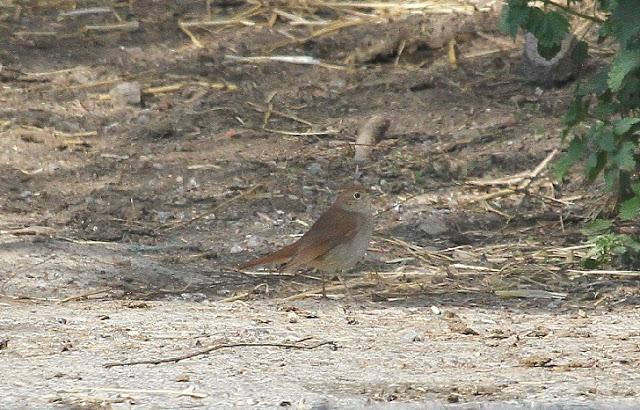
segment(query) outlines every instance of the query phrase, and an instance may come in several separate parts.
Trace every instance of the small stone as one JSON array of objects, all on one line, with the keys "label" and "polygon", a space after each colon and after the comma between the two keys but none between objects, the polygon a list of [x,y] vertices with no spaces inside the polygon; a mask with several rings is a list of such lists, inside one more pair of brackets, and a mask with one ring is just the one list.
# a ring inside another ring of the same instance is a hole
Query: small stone
[{"label": "small stone", "polygon": [[443,312],[436,306],[431,306],[431,310],[435,315],[439,315]]},{"label": "small stone", "polygon": [[437,236],[441,235],[445,233],[449,230],[443,218],[439,216],[435,215],[427,215],[422,217],[422,221],[419,226],[419,229],[429,236]]},{"label": "small stone", "polygon": [[264,241],[263,239],[257,236],[250,236],[247,241],[247,247],[252,248],[256,248],[261,245]]},{"label": "small stone", "polygon": [[315,162],[313,163],[312,163],[307,167],[307,171],[311,174],[313,175],[317,175],[321,174],[323,170],[321,165],[319,163]]},{"label": "small stone", "polygon": [[412,329],[407,331],[402,335],[402,340],[406,342],[419,342],[423,340],[423,337],[416,330]]},{"label": "small stone", "polygon": [[191,190],[195,189],[199,187],[199,185],[195,178],[196,177],[191,177],[188,182],[187,185],[187,189]]},{"label": "small stone", "polygon": [[190,381],[190,377],[189,376],[185,374],[180,374],[182,375],[178,375],[175,379],[176,382],[188,382]]},{"label": "small stone", "polygon": [[459,401],[459,396],[456,394],[451,394],[447,397],[447,401],[450,403],[458,403]]},{"label": "small stone", "polygon": [[239,253],[243,251],[243,248],[240,246],[236,244],[237,245],[232,246],[230,250],[230,253],[234,254]]},{"label": "small stone", "polygon": [[298,323],[299,319],[299,317],[295,312],[291,311],[289,313],[288,311],[287,318],[289,323]]},{"label": "small stone", "polygon": [[172,212],[164,211],[157,211],[157,220],[162,223],[164,223],[168,221],[170,219],[174,218],[174,214]]},{"label": "small stone", "polygon": [[207,296],[203,293],[184,293],[180,295],[185,301],[198,302],[202,302],[206,300],[207,300]]},{"label": "small stone", "polygon": [[117,85],[109,92],[112,101],[114,105],[121,106],[131,105],[134,106],[140,106],[142,93],[140,84],[137,82],[124,82]]}]

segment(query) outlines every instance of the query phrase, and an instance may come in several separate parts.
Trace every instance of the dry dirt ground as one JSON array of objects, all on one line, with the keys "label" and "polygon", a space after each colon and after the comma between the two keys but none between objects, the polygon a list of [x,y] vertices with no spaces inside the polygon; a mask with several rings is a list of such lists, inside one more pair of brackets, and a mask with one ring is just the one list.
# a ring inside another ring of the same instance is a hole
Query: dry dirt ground
[{"label": "dry dirt ground", "polygon": [[[637,408],[640,391],[640,319],[637,277],[584,272],[579,262],[590,250],[579,230],[580,222],[593,216],[597,187],[586,190],[578,183],[554,184],[546,169],[530,181],[526,177],[559,146],[561,116],[571,96],[572,84],[546,90],[527,84],[518,73],[519,47],[495,30],[495,11],[476,12],[456,26],[458,68],[451,67],[444,44],[422,42],[414,27],[439,20],[386,15],[384,24],[370,19],[373,10],[228,2],[211,5],[216,18],[234,23],[192,29],[193,42],[177,22],[206,18],[205,2],[133,2],[115,4],[119,17],[140,23],[136,31],[82,31],[83,27],[118,23],[112,13],[64,14],[102,4],[51,1],[30,8],[17,1],[0,4],[0,334],[0,408],[188,408],[442,408]],[[336,189],[356,176],[374,192],[378,226],[365,262],[347,278],[355,298],[346,298],[342,286],[330,285],[328,301],[318,298],[319,279],[312,273],[236,272],[233,265],[293,240],[328,206]],[[368,162],[355,169],[353,142],[358,127],[372,115],[389,117],[391,126]],[[126,80],[142,85],[142,104],[122,106],[109,91]],[[283,55],[312,56],[323,64],[228,59],[227,55],[247,57]],[[175,362],[104,367],[107,363],[169,358],[219,346],[217,350]],[[309,37],[312,22],[345,21],[356,17],[365,22]],[[514,182],[524,184],[523,194],[495,194]],[[402,39],[390,49],[383,40],[400,34]],[[585,69],[587,73],[601,62],[595,54]]]}]

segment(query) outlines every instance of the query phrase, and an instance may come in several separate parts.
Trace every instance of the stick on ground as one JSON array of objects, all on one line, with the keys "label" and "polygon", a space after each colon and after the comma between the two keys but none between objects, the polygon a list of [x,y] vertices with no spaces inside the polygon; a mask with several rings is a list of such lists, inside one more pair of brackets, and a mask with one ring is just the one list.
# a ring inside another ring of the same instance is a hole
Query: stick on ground
[{"label": "stick on ground", "polygon": [[176,363],[183,360],[199,356],[205,355],[214,351],[223,349],[241,347],[276,347],[303,350],[312,350],[324,345],[335,345],[335,342],[331,341],[323,341],[312,345],[308,345],[287,343],[227,343],[217,344],[208,348],[179,356],[155,359],[147,359],[124,362],[116,362],[106,363],[102,366],[106,368],[146,364]]}]

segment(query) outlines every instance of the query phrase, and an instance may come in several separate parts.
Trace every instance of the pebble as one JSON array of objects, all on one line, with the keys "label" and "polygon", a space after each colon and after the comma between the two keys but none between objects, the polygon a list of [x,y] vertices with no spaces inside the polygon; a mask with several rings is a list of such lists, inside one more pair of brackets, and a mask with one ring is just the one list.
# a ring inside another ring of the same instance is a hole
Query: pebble
[{"label": "pebble", "polygon": [[419,229],[425,233],[430,236],[437,236],[445,233],[449,230],[443,218],[436,215],[427,215],[422,218],[422,223],[419,225]]},{"label": "pebble", "polygon": [[311,174],[313,175],[317,175],[321,174],[323,170],[321,165],[319,163],[315,162],[313,163],[312,163],[307,167],[307,171]]},{"label": "pebble", "polygon": [[411,329],[405,332],[404,332],[402,336],[401,337],[403,341],[408,342],[418,342],[423,340],[423,338],[421,334],[415,330]]},{"label": "pebble", "polygon": [[295,312],[291,311],[289,313],[288,311],[287,318],[289,323],[298,323],[299,319],[299,317]]},{"label": "pebble", "polygon": [[140,106],[141,104],[141,85],[137,82],[124,82],[117,85],[113,88],[109,92],[112,101],[114,105],[119,106],[127,106],[125,105]]},{"label": "pebble", "polygon": [[247,241],[247,246],[250,248],[256,248],[261,245],[264,241],[262,238],[255,236],[250,236]]}]

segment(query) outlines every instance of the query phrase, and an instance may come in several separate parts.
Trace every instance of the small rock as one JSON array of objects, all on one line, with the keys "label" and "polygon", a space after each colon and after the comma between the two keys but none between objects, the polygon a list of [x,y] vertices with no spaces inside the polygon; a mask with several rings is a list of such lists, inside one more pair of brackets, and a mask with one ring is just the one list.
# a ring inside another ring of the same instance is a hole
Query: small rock
[{"label": "small rock", "polygon": [[207,296],[203,293],[184,293],[180,295],[185,301],[198,302],[202,302],[206,300],[207,300]]},{"label": "small rock", "polygon": [[190,381],[190,377],[189,376],[185,374],[180,374],[182,375],[178,375],[175,379],[176,382],[188,382]]},{"label": "small rock", "polygon": [[261,245],[264,241],[264,239],[257,236],[250,236],[247,241],[247,247],[252,248],[256,248]]},{"label": "small rock", "polygon": [[243,248],[240,246],[236,244],[237,245],[232,246],[230,250],[230,253],[234,254],[239,253],[243,251]]},{"label": "small rock", "polygon": [[156,218],[159,222],[164,223],[168,221],[170,219],[174,218],[174,214],[172,212],[164,211],[157,211],[156,214],[157,214],[157,218]]},{"label": "small rock", "polygon": [[521,366],[526,367],[544,367],[548,365],[552,360],[551,358],[544,356],[529,356],[531,357],[526,357],[521,359],[520,362]]},{"label": "small rock", "polygon": [[312,163],[307,167],[307,171],[311,174],[313,175],[317,175],[321,174],[323,170],[321,165],[319,163],[315,162],[313,163]]},{"label": "small rock", "polygon": [[419,342],[423,340],[423,337],[416,330],[412,329],[407,331],[402,335],[402,340],[406,342]]},{"label": "small rock", "polygon": [[431,306],[431,310],[435,315],[439,315],[443,312],[436,306]]},{"label": "small rock", "polygon": [[298,323],[299,319],[299,317],[295,312],[291,311],[289,313],[288,311],[287,318],[289,323]]},{"label": "small rock", "polygon": [[437,236],[441,235],[445,233],[449,230],[443,218],[439,216],[435,215],[427,215],[422,217],[422,221],[419,226],[419,229],[429,236]]},{"label": "small rock", "polygon": [[191,177],[188,182],[187,185],[187,189],[190,190],[197,189],[199,186],[198,182],[196,181],[195,177]]},{"label": "small rock", "polygon": [[114,105],[119,106],[127,106],[125,105],[140,106],[141,104],[141,99],[142,93],[140,84],[137,82],[123,82],[111,89],[109,93],[112,101]]}]

